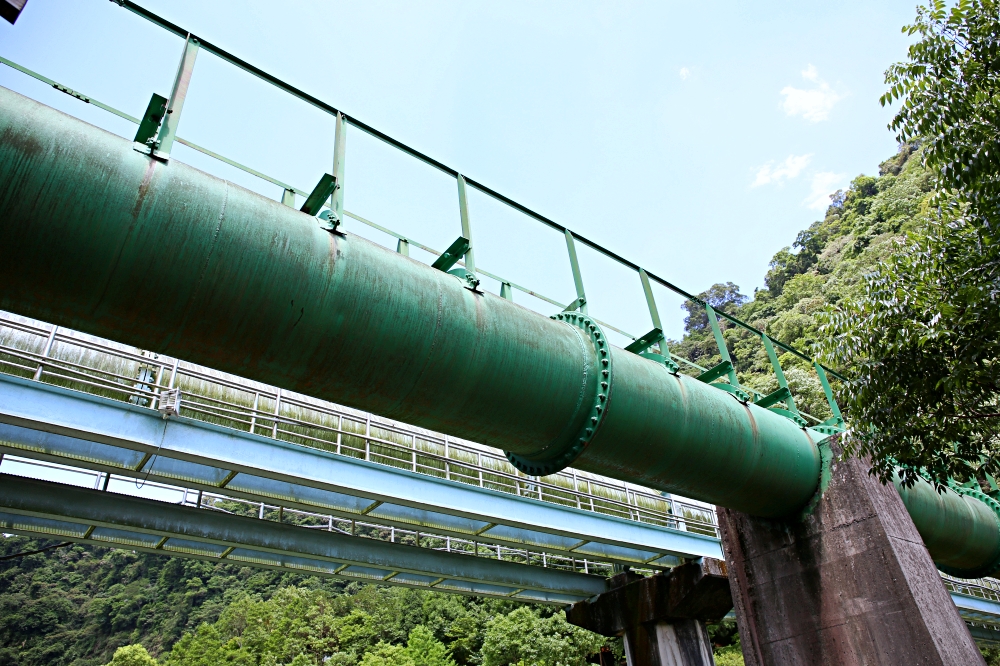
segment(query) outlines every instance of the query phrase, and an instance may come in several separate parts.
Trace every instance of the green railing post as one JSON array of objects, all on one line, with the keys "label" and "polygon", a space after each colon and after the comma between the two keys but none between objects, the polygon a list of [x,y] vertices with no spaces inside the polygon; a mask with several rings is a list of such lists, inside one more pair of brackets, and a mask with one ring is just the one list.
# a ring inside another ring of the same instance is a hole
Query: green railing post
[{"label": "green railing post", "polygon": [[[678,372],[679,366],[671,359],[669,349],[662,328],[661,321],[647,272],[640,267],[638,271],[641,280],[653,326],[651,331],[629,344],[625,349],[631,352],[662,363],[673,373]],[[648,352],[654,344],[659,347],[659,354]]]},{"label": "green railing post", "polygon": [[505,281],[501,282],[500,295],[501,297],[512,301],[512,286],[510,282]]},{"label": "green railing post", "polygon": [[567,306],[564,311],[578,310],[584,314],[588,314],[587,302],[576,250],[574,235],[569,229],[565,229],[565,236],[577,297],[574,301]]},{"label": "green railing post", "polygon": [[290,207],[295,208],[295,191],[288,188],[284,188],[282,194],[282,198],[281,202],[285,205]]},{"label": "green railing post", "polygon": [[476,268],[475,270],[474,247],[471,231],[471,225],[467,200],[466,183],[465,178],[459,173],[456,177],[458,193],[462,232],[462,236],[469,240],[469,247],[464,256],[465,270],[475,278]]},{"label": "green railing post", "polygon": [[330,222],[335,229],[343,221],[344,201],[344,185],[346,138],[346,124],[342,114],[338,111],[335,117],[335,140],[332,175],[335,177],[336,187],[332,195],[331,204],[331,217]]},{"label": "green railing post", "polygon": [[720,363],[698,376],[698,380],[711,383],[716,379],[726,376],[729,384],[716,383],[711,385],[731,393],[743,402],[750,401],[750,395],[741,388],[738,379],[737,374],[723,336],[715,310],[710,304],[704,303],[706,314],[722,359]]},{"label": "green railing post", "polygon": [[397,243],[397,253],[409,257],[409,243],[406,239],[400,238]]},{"label": "green railing post", "polygon": [[827,425],[832,425],[839,426],[844,424],[844,420],[834,396],[825,371],[823,367],[819,363],[814,361],[813,366],[819,379],[829,406],[832,414],[832,416]]},{"label": "green railing post", "polygon": [[186,97],[199,48],[199,41],[189,33],[186,40],[184,49],[167,107],[166,116],[161,126],[156,144],[152,154],[159,159],[168,160],[176,134],[184,102]]},{"label": "green railing post", "polygon": [[739,387],[739,384],[734,366],[721,330],[715,310],[711,305],[706,303],[705,308],[709,323],[719,350],[722,361],[729,364],[726,374],[728,377],[730,385],[734,387]]},{"label": "green railing post", "polygon": [[784,402],[788,412],[795,417],[799,417],[799,413],[784,374],[773,345],[770,339],[766,334],[762,334],[761,339],[775,374],[778,384],[778,389],[774,392],[757,400],[755,403],[763,407],[768,407],[780,402]]}]

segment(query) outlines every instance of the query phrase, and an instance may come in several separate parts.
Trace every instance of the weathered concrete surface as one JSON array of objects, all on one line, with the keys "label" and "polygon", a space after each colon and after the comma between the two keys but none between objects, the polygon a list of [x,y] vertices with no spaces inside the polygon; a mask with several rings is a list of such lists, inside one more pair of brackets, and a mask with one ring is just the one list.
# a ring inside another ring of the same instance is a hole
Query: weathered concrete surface
[{"label": "weathered concrete surface", "polygon": [[676,568],[671,571],[646,578],[630,572],[619,574],[611,579],[609,591],[591,599],[573,604],[566,613],[569,622],[607,636],[623,636],[629,666],[713,666],[712,652],[704,622],[720,620],[733,607],[725,563],[719,560],[705,558]]},{"label": "weathered concrete surface", "polygon": [[[893,486],[884,486],[870,476],[865,462],[855,459],[833,463],[831,484],[810,515],[769,521],[719,507],[718,515],[746,666],[865,665],[915,665],[968,666],[985,663],[942,583],[937,570]],[[840,453],[838,441],[832,442],[834,460]]]}]

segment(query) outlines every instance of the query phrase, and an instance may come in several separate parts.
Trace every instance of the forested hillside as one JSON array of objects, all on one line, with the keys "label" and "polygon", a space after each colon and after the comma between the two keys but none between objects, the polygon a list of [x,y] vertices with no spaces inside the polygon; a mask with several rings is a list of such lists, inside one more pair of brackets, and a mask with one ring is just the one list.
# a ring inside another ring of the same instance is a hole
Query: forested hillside
[{"label": "forested hillside", "polygon": [[[719,283],[699,295],[716,308],[732,313],[772,337],[814,356],[819,333],[819,313],[860,289],[863,276],[896,248],[907,232],[921,227],[932,187],[930,174],[921,164],[919,146],[902,145],[897,154],[881,164],[878,176],[857,176],[846,191],[835,192],[824,217],[799,233],[790,247],[783,248],[774,255],[765,278],[766,288],[757,290],[750,299],[734,283]],[[778,387],[762,342],[747,331],[722,323],[729,350],[739,373],[741,383],[766,395]],[[684,340],[670,344],[671,351],[709,368],[721,360],[704,311],[689,303]],[[821,418],[830,415],[819,381],[806,362],[787,352],[779,357],[799,407]]]},{"label": "forested hillside", "polygon": [[[72,665],[93,666],[109,663],[117,647],[140,643],[161,665],[190,666],[226,663],[239,664],[352,665],[407,664],[584,664],[603,648],[621,654],[620,644],[568,625],[561,611],[486,599],[476,599],[354,583],[87,546],[72,546],[0,562],[0,666]],[[835,193],[824,218],[800,232],[792,245],[776,253],[767,272],[766,286],[748,298],[732,283],[713,285],[702,297],[783,341],[811,353],[819,334],[817,314],[858,289],[864,273],[890,253],[904,233],[921,225],[932,183],[914,145],[903,145],[895,156],[881,164],[879,176],[858,176],[847,191]],[[743,383],[765,394],[778,388],[760,340],[739,329],[726,326],[725,335]],[[690,307],[683,340],[672,342],[671,351],[706,367],[719,361],[718,351],[702,309]],[[780,358],[800,407],[821,418],[828,412],[820,385],[805,362],[787,353]],[[0,557],[48,545],[21,537],[0,538]],[[154,664],[140,647],[121,652],[115,664]],[[732,627],[712,629],[718,644],[731,642]],[[719,664],[743,663],[731,648]]]}]

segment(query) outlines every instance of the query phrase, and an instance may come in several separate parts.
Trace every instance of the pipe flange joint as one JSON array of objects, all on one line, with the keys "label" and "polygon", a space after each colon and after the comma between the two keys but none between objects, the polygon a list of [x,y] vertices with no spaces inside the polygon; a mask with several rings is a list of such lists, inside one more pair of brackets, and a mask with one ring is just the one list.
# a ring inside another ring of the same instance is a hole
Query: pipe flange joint
[{"label": "pipe flange joint", "polygon": [[595,392],[586,421],[574,438],[561,447],[555,456],[545,460],[535,460],[505,451],[508,461],[523,473],[533,476],[544,476],[556,473],[568,466],[579,457],[596,435],[607,413],[612,387],[612,357],[608,340],[599,326],[590,316],[576,312],[560,312],[550,318],[566,323],[579,329],[588,335],[596,351],[598,379]]},{"label": "pipe flange joint", "polygon": [[[939,569],[947,574],[966,579],[972,579],[995,576],[1000,568],[1000,548],[989,563],[974,569],[959,569],[938,565]],[[949,488],[961,496],[968,496],[980,501],[990,508],[997,522],[1000,531],[1000,502],[975,487],[964,487],[959,485],[953,480],[949,479]]]}]

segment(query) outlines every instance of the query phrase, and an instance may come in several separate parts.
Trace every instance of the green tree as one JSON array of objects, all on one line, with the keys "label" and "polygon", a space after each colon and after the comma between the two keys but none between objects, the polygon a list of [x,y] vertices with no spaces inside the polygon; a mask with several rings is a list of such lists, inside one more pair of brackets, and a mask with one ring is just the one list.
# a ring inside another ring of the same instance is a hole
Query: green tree
[{"label": "green tree", "polygon": [[920,39],[909,48],[908,61],[891,66],[885,77],[890,90],[882,97],[883,104],[899,101],[902,106],[890,125],[902,141],[919,140],[936,189],[927,221],[865,279],[862,291],[825,316],[823,351],[827,359],[850,373],[841,395],[854,431],[847,450],[871,456],[874,471],[886,482],[899,464],[904,482],[911,482],[923,471],[939,483],[1000,472],[997,454],[997,431],[1000,421],[1000,203],[1000,8],[995,0],[962,0],[950,8],[941,0],[932,0],[903,31]]},{"label": "green tree", "polygon": [[132,645],[121,647],[116,650],[112,659],[107,666],[157,666],[157,661],[150,656],[145,648],[140,644]]},{"label": "green tree", "polygon": [[370,651],[365,654],[360,662],[360,666],[417,666],[406,647],[380,642]]},{"label": "green tree", "polygon": [[437,640],[432,632],[423,625],[417,625],[410,633],[407,644],[406,653],[416,666],[456,666],[455,660],[448,655],[448,649],[441,641]]},{"label": "green tree", "polygon": [[496,617],[487,627],[482,650],[482,666],[505,666],[522,662],[527,666],[584,666],[588,655],[598,652],[605,641],[604,637],[569,624],[561,611],[548,617],[542,617],[536,610],[523,605],[506,615]]}]

